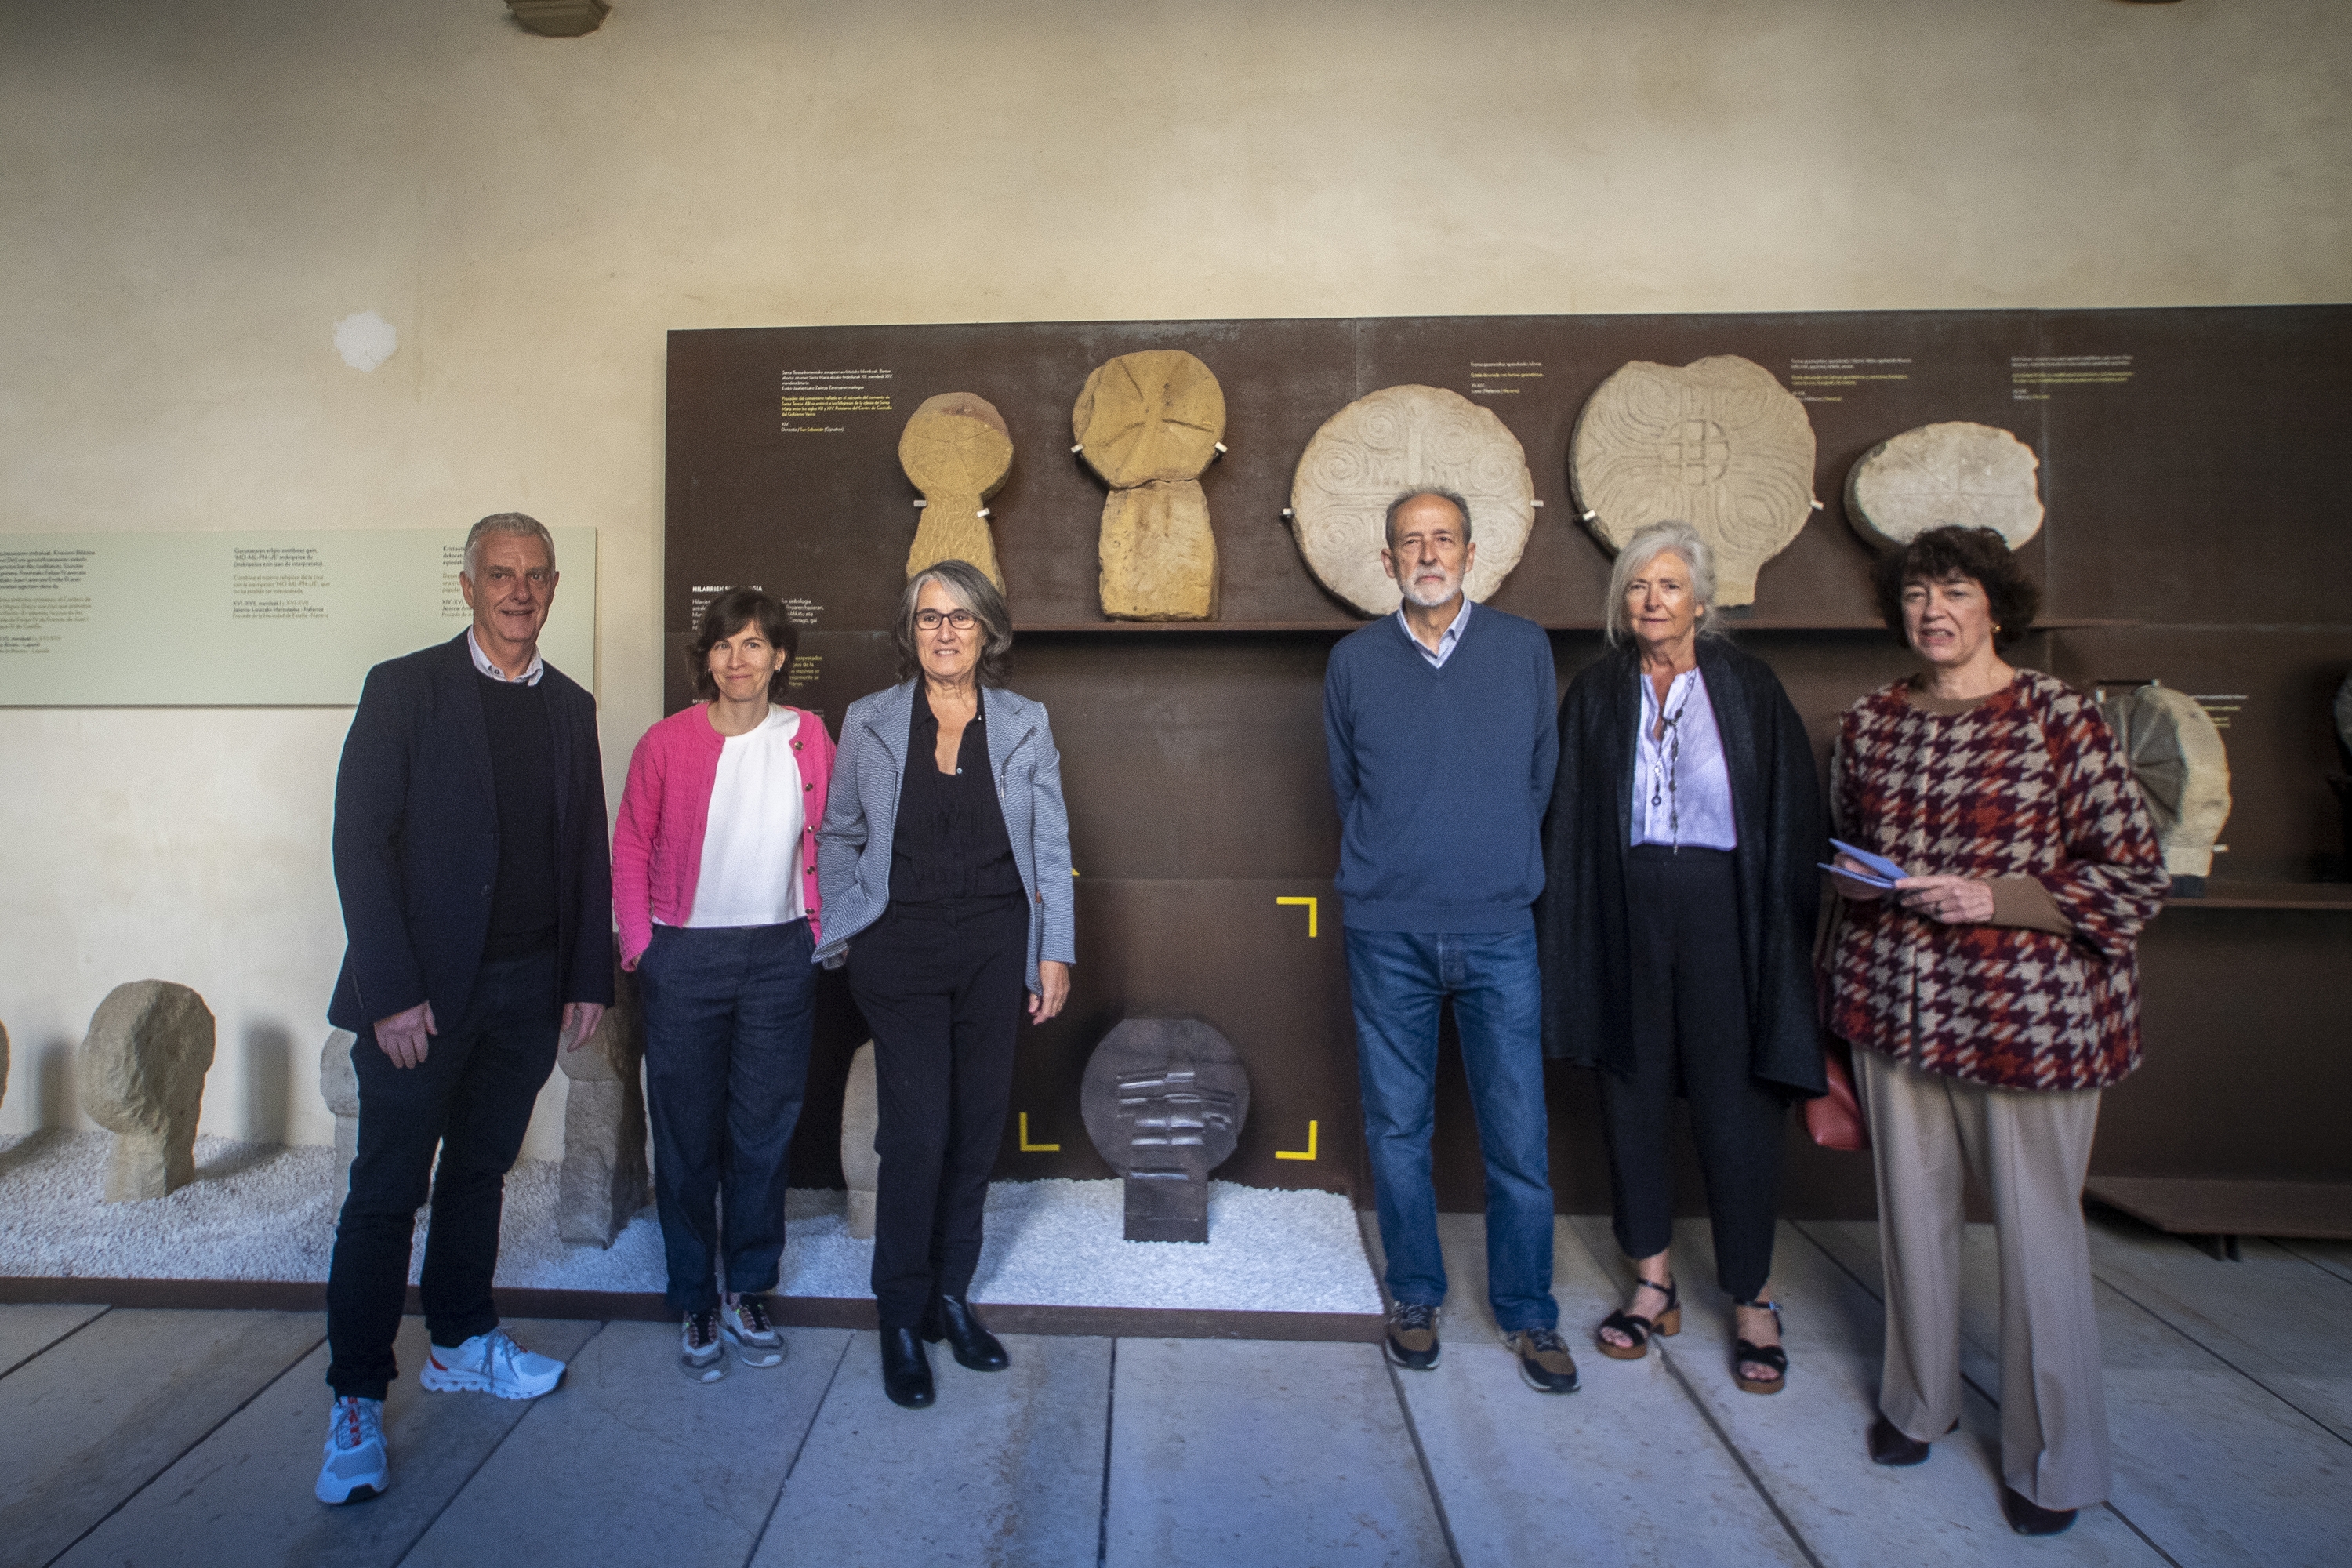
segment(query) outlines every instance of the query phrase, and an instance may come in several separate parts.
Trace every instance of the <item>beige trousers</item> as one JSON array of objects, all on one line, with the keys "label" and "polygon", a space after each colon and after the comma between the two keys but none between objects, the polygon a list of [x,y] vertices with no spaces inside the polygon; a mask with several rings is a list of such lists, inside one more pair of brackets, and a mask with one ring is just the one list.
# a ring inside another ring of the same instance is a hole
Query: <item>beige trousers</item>
[{"label": "beige trousers", "polygon": [[1871,1135],[1878,1193],[1887,1320],[1880,1410],[1895,1426],[1922,1442],[1942,1438],[1961,1412],[1960,1332],[1961,1250],[1966,1170],[1973,1167],[1989,1188],[1998,1239],[2000,1293],[2001,1467],[2005,1484],[2042,1507],[2065,1510],[2104,1501],[2111,1477],[2099,1341],[2081,1197],[2096,1125],[2098,1089],[2044,1092],[1995,1089],[1936,1075],[1857,1047],[1853,1052]]}]

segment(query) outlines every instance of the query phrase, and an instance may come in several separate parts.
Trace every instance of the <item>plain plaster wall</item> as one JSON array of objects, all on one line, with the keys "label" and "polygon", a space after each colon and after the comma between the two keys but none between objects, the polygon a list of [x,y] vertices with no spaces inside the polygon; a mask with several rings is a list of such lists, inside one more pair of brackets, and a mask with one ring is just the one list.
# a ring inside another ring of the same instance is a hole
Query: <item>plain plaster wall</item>
[{"label": "plain plaster wall", "polygon": [[[508,507],[600,531],[600,691],[610,789],[657,708],[665,330],[869,321],[2286,303],[2352,299],[2352,8],[2339,0],[1219,0],[1191,5],[622,0],[600,33],[572,41],[527,36],[495,0],[240,0],[165,8],[148,0],[0,1],[0,531],[415,526],[451,530]],[[314,1072],[341,934],[325,855],[343,710],[0,710],[0,1011],[16,1046],[0,1131],[81,1124],[69,1051],[110,985],[150,975],[195,985],[222,1021],[203,1124],[227,1135],[330,1142]],[[397,327],[399,353],[370,374],[345,367],[331,342],[337,321],[371,309]],[[560,1074],[528,1152],[560,1152]],[[120,657],[167,661],[127,620]]]}]

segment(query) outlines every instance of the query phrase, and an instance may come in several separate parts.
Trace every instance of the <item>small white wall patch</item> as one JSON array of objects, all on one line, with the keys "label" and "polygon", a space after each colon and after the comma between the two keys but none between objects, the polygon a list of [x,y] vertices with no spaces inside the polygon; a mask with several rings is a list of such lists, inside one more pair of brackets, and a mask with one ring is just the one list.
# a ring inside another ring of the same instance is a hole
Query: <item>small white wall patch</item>
[{"label": "small white wall patch", "polygon": [[394,326],[371,309],[347,317],[337,322],[333,335],[333,345],[346,364],[363,373],[372,372],[396,353],[399,339]]}]

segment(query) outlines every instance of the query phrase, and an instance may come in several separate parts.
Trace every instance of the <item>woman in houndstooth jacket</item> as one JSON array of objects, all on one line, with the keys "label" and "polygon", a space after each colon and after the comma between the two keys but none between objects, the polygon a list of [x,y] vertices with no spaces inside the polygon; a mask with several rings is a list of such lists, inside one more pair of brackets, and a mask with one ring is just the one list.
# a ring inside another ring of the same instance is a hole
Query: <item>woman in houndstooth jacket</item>
[{"label": "woman in houndstooth jacket", "polygon": [[1868,1443],[1878,1464],[1916,1465],[1959,1417],[1959,1252],[1965,1171],[1973,1167],[1990,1191],[1998,1232],[2001,1284],[2001,1437],[2004,1515],[2021,1534],[2053,1534],[2108,1492],[2110,1471],[2091,1279],[2080,1202],[2102,1091],[2138,1064],[2136,936],[2158,910],[2167,884],[2156,836],[2124,758],[2094,704],[2048,675],[2011,667],[2000,656],[2032,623],[2037,592],[1996,531],[1948,527],[1927,531],[1879,564],[1880,610],[1927,665],[1920,676],[1864,697],[1843,715],[1832,771],[1832,809],[1842,837],[1909,874],[1870,881],[1865,863],[1842,852],[1827,976],[1829,1025],[1853,1046],[1876,1163],[1887,1320],[1879,1413]]},{"label": "woman in houndstooth jacket", "polygon": [[989,579],[967,563],[949,560],[909,580],[893,631],[901,682],[849,706],[818,844],[818,875],[826,918],[816,963],[847,966],[849,985],[875,1039],[878,1119],[875,1288],[886,1394],[901,1406],[924,1407],[935,1395],[923,1342],[947,1339],[959,1363],[978,1371],[1002,1370],[1007,1355],[964,1300],[982,1249],[983,1201],[1009,1104],[1015,1031],[1024,988],[1032,1023],[1052,1019],[1066,1001],[1075,953],[1070,854],[1057,752],[1044,707],[1002,689],[1012,626],[1003,600]]}]

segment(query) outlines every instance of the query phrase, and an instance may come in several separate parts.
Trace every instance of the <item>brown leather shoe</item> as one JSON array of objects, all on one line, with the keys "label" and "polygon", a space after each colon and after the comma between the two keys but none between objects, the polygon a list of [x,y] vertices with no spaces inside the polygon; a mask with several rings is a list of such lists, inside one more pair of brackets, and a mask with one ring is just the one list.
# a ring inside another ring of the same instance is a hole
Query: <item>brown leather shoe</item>
[{"label": "brown leather shoe", "polygon": [[2053,1510],[2042,1508],[2004,1485],[2002,1495],[2003,1512],[2009,1525],[2018,1534],[2031,1536],[2049,1536],[2063,1533],[2074,1522],[2078,1510]]}]

